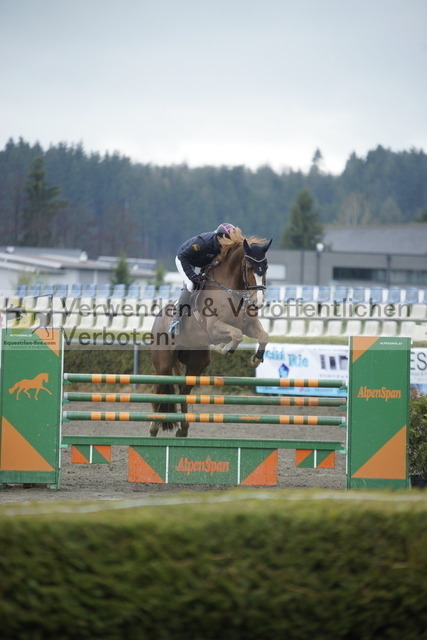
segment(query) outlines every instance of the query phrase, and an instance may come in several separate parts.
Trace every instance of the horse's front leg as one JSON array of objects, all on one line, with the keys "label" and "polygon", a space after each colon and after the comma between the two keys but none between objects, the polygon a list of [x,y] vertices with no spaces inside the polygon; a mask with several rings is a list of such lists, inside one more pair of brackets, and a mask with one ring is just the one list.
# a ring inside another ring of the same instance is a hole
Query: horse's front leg
[{"label": "horse's front leg", "polygon": [[263,362],[265,350],[267,345],[269,341],[269,337],[268,333],[264,330],[258,318],[252,318],[245,326],[245,334],[249,337],[257,339],[258,343],[258,347],[256,352],[252,355],[250,359],[250,363],[254,368],[258,367],[261,362]]},{"label": "horse's front leg", "polygon": [[243,334],[241,330],[220,320],[216,320],[214,324],[209,329],[210,339],[215,346],[215,350],[223,355],[232,354],[236,349],[243,339]]}]

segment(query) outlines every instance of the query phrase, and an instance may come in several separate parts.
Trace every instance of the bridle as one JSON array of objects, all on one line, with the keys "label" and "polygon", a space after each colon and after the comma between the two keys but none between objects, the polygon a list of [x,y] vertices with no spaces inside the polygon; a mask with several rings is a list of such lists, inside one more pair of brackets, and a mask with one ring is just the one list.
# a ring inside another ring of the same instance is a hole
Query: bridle
[{"label": "bridle", "polygon": [[259,260],[245,254],[243,257],[243,278],[246,290],[258,290],[265,291],[267,287],[264,284],[260,285],[248,285],[247,272],[248,262],[252,264],[252,266],[258,266],[259,275],[264,276],[267,270],[267,260],[265,257]]},{"label": "bridle", "polygon": [[[265,275],[267,268],[267,260],[265,257],[259,260],[245,254],[242,260],[242,273],[245,291],[247,293],[243,293],[239,290],[229,288],[218,282],[208,275],[208,271],[214,266],[210,265],[205,273],[205,281],[214,286],[220,289],[227,291],[230,295],[237,294],[241,295],[244,300],[248,302],[250,297],[249,292],[255,290],[265,291],[267,287],[263,284],[259,285],[249,285],[247,274],[248,268],[248,263],[257,263],[259,271],[263,271],[258,275]],[[265,269],[263,268],[265,264]]]}]

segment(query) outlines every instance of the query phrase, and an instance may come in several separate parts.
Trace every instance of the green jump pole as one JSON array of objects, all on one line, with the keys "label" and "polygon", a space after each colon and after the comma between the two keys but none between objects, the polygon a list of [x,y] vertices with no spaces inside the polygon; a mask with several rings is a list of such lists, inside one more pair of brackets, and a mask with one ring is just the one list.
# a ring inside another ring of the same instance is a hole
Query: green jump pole
[{"label": "green jump pole", "polygon": [[213,423],[245,423],[303,425],[316,425],[345,426],[345,417],[311,416],[275,415],[256,416],[236,414],[188,413],[163,413],[130,412],[66,411],[62,413],[64,420],[73,421],[145,421],[168,422],[190,422]]},{"label": "green jump pole", "polygon": [[132,446],[140,446],[157,448],[161,446],[166,446],[186,449],[192,447],[205,449],[211,447],[219,448],[242,447],[249,449],[258,449],[263,446],[273,449],[295,449],[337,451],[344,451],[342,442],[334,441],[293,440],[283,439],[241,439],[223,438],[219,439],[211,438],[189,438],[163,437],[159,438],[136,436],[91,436],[65,435],[62,439],[63,446],[93,445]]},{"label": "green jump pole", "polygon": [[153,394],[100,393],[80,392],[67,392],[63,394],[64,402],[80,402],[137,403],[159,403],[163,404],[171,403],[227,405],[252,405],[285,406],[310,406],[314,407],[325,406],[341,407],[346,404],[346,397],[337,397],[329,398],[325,397],[283,396],[232,396],[210,395],[183,395],[173,394],[169,395]]},{"label": "green jump pole", "polygon": [[346,388],[346,381],[337,379],[329,380],[309,379],[267,378],[243,377],[201,376],[169,376],[122,374],[92,374],[64,373],[64,381],[71,383],[75,382],[88,383],[134,384],[183,384],[191,386],[229,386],[233,385],[244,386],[263,386],[317,388]]}]

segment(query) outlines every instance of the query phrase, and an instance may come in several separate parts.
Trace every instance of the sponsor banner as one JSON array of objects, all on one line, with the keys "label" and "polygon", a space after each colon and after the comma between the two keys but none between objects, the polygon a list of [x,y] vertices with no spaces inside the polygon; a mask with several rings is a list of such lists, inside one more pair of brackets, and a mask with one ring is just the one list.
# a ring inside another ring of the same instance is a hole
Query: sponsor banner
[{"label": "sponsor banner", "polygon": [[420,393],[427,394],[427,348],[412,348],[410,352],[410,382],[411,386],[416,393]]},{"label": "sponsor banner", "polygon": [[[348,375],[348,347],[344,345],[313,345],[272,343],[266,350],[263,363],[258,366],[256,370],[257,377],[284,378],[314,378],[326,380],[331,379],[342,379],[347,385]],[[338,388],[334,389],[322,388],[308,388],[264,387],[260,386],[255,389],[260,393],[298,395],[329,396],[346,396],[346,391]]]},{"label": "sponsor banner", "polygon": [[[348,382],[348,347],[344,345],[315,345],[272,343],[266,351],[264,361],[256,370],[257,377],[317,378],[322,379],[342,379]],[[427,394],[427,348],[412,348],[410,352],[410,378],[411,386],[415,392]],[[342,396],[346,393],[338,389],[269,387],[256,387],[257,392],[262,393],[297,395],[328,396],[335,395]]]}]

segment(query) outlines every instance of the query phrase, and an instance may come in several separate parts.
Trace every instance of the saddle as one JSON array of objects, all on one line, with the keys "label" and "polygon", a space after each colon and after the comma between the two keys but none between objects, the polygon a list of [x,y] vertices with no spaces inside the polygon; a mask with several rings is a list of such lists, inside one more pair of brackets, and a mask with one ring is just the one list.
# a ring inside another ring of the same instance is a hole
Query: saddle
[{"label": "saddle", "polygon": [[173,306],[173,315],[169,331],[174,336],[180,335],[181,327],[181,323],[185,321],[185,317],[192,316],[196,319],[200,326],[205,329],[205,323],[197,303],[200,293],[204,287],[204,282],[202,281],[197,288],[190,292],[185,286],[181,291],[180,296]]}]

